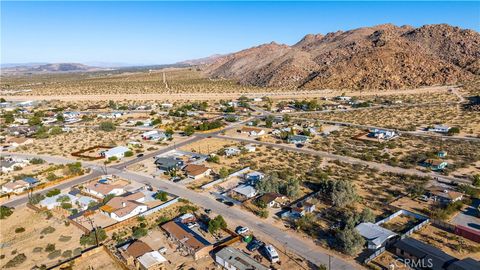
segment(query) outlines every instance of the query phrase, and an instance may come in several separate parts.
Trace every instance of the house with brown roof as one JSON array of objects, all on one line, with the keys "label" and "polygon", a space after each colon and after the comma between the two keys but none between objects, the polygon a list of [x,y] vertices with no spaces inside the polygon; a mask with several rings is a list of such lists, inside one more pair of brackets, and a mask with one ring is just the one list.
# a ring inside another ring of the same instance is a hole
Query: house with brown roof
[{"label": "house with brown roof", "polygon": [[181,249],[183,249],[193,256],[195,260],[208,256],[209,252],[213,249],[213,245],[211,244],[201,236],[189,228],[184,224],[173,221],[169,221],[160,227],[165,230],[169,237],[169,239],[173,240]]},{"label": "house with brown roof", "polygon": [[159,252],[152,249],[149,245],[144,242],[140,240],[135,240],[134,242],[128,243],[122,246],[118,249],[122,257],[128,266],[132,266],[136,269],[145,270],[161,270],[165,269],[165,262],[168,262]]},{"label": "house with brown roof", "polygon": [[33,143],[33,139],[29,138],[21,137],[11,137],[6,139],[6,143],[12,147],[16,147],[25,145]]},{"label": "house with brown roof", "polygon": [[281,207],[286,204],[285,203],[286,198],[284,195],[276,193],[266,193],[262,195],[257,199],[257,200],[263,203],[267,206],[269,207],[273,207],[277,208]]},{"label": "house with brown roof", "polygon": [[114,185],[103,183],[96,182],[88,185],[84,187],[83,191],[98,198],[102,199],[111,194],[117,196],[121,195],[125,193],[123,186],[119,185]]},{"label": "house with brown roof", "polygon": [[126,196],[119,197],[115,197],[110,200],[104,205],[99,209],[111,218],[118,221],[122,221],[135,216],[148,210],[148,206],[144,204],[145,198],[144,194],[140,192],[136,192]]},{"label": "house with brown roof", "polygon": [[210,175],[211,171],[211,169],[203,165],[191,164],[187,164],[189,165],[185,166],[183,170],[184,170],[188,178],[197,179]]},{"label": "house with brown roof", "polygon": [[261,136],[265,134],[265,130],[264,130],[260,128],[252,127],[247,127],[245,126],[239,131],[243,134],[248,134],[250,136]]}]

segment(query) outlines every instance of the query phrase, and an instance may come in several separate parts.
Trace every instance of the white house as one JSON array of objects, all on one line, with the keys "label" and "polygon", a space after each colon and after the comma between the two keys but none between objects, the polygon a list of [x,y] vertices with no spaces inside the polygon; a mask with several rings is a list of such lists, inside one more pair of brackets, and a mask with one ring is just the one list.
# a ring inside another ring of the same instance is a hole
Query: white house
[{"label": "white house", "polygon": [[227,157],[232,156],[233,156],[237,155],[241,153],[240,149],[239,149],[235,147],[230,147],[225,149],[225,154]]},{"label": "white house", "polygon": [[84,187],[83,191],[96,197],[102,199],[106,196],[110,194],[117,196],[121,195],[125,193],[123,186],[117,185],[104,184],[96,182],[88,185]]},{"label": "white house", "polygon": [[265,130],[259,128],[251,127],[241,127],[243,128],[239,131],[244,134],[248,134],[250,136],[261,136],[265,134]]},{"label": "white house", "polygon": [[428,131],[442,133],[448,133],[448,132],[450,129],[451,128],[445,125],[434,125],[433,128],[429,128]]},{"label": "white house", "polygon": [[113,198],[100,208],[100,210],[111,218],[117,221],[122,221],[135,216],[148,210],[148,206],[144,204],[145,198],[144,194],[140,192],[137,192],[124,197],[115,197]]},{"label": "white house", "polygon": [[246,147],[244,147],[247,152],[254,152],[256,151],[256,147],[254,145],[250,144],[246,145],[244,146]]},{"label": "white house", "polygon": [[30,184],[23,180],[18,180],[16,181],[5,183],[2,187],[2,192],[7,193],[13,193],[18,194],[23,192],[29,188]]},{"label": "white house", "polygon": [[388,243],[393,240],[393,239],[397,234],[387,229],[373,223],[367,222],[359,224],[355,227],[358,231],[367,241],[367,245],[369,249],[378,249],[384,246]]},{"label": "white house", "polygon": [[257,195],[257,191],[253,186],[249,185],[244,185],[242,184],[233,189],[234,192],[238,194],[247,198],[251,198]]},{"label": "white house", "polygon": [[123,158],[126,152],[130,151],[131,150],[127,147],[123,146],[118,146],[102,152],[101,155],[108,159],[112,157],[115,157],[119,159]]}]

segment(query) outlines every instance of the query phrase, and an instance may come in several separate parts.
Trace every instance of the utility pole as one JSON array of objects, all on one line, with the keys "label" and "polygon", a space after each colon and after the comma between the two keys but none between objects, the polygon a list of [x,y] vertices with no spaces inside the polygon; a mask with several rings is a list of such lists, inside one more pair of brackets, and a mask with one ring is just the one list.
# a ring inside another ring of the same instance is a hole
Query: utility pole
[{"label": "utility pole", "polygon": [[331,270],[331,256],[329,253],[328,257],[329,255],[329,268],[327,269]]},{"label": "utility pole", "polygon": [[87,218],[92,227],[92,229],[95,235],[96,245],[97,248],[99,245],[98,237],[96,228],[94,224],[92,219],[89,217]]}]

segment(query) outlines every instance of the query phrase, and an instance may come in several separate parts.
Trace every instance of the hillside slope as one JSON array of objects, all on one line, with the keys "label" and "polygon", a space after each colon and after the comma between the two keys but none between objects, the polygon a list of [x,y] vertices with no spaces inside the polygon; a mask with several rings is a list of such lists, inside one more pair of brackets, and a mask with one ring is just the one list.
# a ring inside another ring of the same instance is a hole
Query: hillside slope
[{"label": "hillside slope", "polygon": [[400,27],[388,24],[371,27],[361,28],[344,32],[340,31],[323,35],[307,35],[295,45],[291,46],[273,43],[262,45],[231,54],[216,58],[204,66],[204,70],[208,76],[215,78],[231,78],[247,85],[285,87],[295,87],[308,89],[329,88],[370,89],[391,89],[437,85],[453,84],[468,80],[480,75],[480,36],[477,32],[447,25],[428,25],[417,28],[406,26]]}]

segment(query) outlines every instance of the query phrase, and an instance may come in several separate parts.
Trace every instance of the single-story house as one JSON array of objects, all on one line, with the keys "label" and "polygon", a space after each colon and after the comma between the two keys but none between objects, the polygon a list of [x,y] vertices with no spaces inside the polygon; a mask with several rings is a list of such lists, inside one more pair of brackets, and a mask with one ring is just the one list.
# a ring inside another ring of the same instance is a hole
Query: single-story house
[{"label": "single-story house", "polygon": [[396,132],[392,130],[378,129],[372,129],[368,132],[370,133],[366,136],[379,139],[388,140],[393,138],[397,136]]},{"label": "single-story house", "polygon": [[248,134],[250,136],[261,136],[265,134],[265,130],[261,129],[262,128],[250,127],[241,127],[243,128],[239,131],[243,134]]},{"label": "single-story house", "polygon": [[221,266],[225,269],[230,270],[253,270],[251,269],[260,270],[267,270],[269,269],[258,262],[254,259],[249,256],[245,253],[239,250],[229,246],[226,246],[215,254],[215,262]]},{"label": "single-story house", "polygon": [[19,194],[27,190],[30,186],[26,181],[22,180],[17,180],[15,181],[9,182],[2,185],[2,192],[7,193],[12,193]]},{"label": "single-story house", "polygon": [[165,133],[155,130],[151,130],[153,131],[148,131],[144,133],[141,135],[142,139],[146,140],[157,141],[162,141],[166,139],[167,137]]},{"label": "single-story house", "polygon": [[200,235],[195,232],[187,227],[187,225],[173,221],[171,221],[162,225],[161,228],[165,230],[171,240],[175,241],[177,245],[181,247],[194,257],[195,260],[208,256],[213,247],[209,242]]},{"label": "single-story house", "polygon": [[212,170],[204,165],[190,164],[183,168],[188,178],[197,179],[208,176],[211,172]]},{"label": "single-story house", "polygon": [[101,155],[107,159],[112,158],[110,157],[115,157],[118,159],[119,159],[123,158],[126,152],[130,151],[131,150],[127,147],[123,146],[119,146],[112,148],[102,152]]},{"label": "single-story house", "polygon": [[224,152],[227,157],[232,156],[239,155],[241,152],[241,150],[236,147],[229,147],[225,149]]},{"label": "single-story house", "polygon": [[358,231],[366,240],[368,249],[378,249],[386,246],[392,243],[397,235],[397,234],[387,229],[373,223],[367,222],[363,222],[365,223],[361,223],[355,227]]},{"label": "single-story house", "polygon": [[39,206],[47,209],[50,210],[56,207],[60,207],[62,203],[63,199],[64,201],[72,204],[72,205],[76,203],[78,200],[78,198],[69,194],[63,194],[61,193],[51,197],[47,197],[41,201],[39,202]]},{"label": "single-story house", "polygon": [[252,171],[254,172],[250,172],[244,175],[244,177],[248,184],[253,185],[257,183],[257,182],[261,180],[266,176],[262,173],[257,171]]},{"label": "single-story house", "polygon": [[107,184],[95,182],[85,186],[83,190],[83,192],[87,193],[101,199],[110,194],[117,196],[121,195],[125,193],[124,186]]},{"label": "single-story house", "polygon": [[6,143],[13,147],[17,147],[30,144],[33,143],[33,139],[29,138],[21,137],[11,137],[6,139]]},{"label": "single-story house", "polygon": [[443,189],[433,189],[429,191],[428,191],[427,195],[434,201],[440,202],[442,204],[447,204],[454,203],[454,202],[462,200],[464,195],[463,193],[451,190]]},{"label": "single-story house", "polygon": [[428,131],[442,133],[448,133],[448,132],[450,129],[451,128],[445,125],[434,125],[433,127],[428,129]]},{"label": "single-story house", "polygon": [[254,187],[250,185],[245,185],[243,184],[238,186],[231,190],[236,194],[246,198],[247,199],[251,198],[257,195],[257,191]]},{"label": "single-story house", "polygon": [[247,152],[252,153],[250,152],[254,152],[256,151],[256,147],[254,145],[250,144],[246,145],[245,144],[244,148]]},{"label": "single-story house", "polygon": [[137,192],[124,196],[114,197],[99,209],[111,218],[118,221],[122,221],[135,216],[148,210],[148,206],[143,203],[145,200],[145,195],[141,192]]},{"label": "single-story house", "polygon": [[424,164],[425,166],[430,168],[435,171],[438,170],[443,170],[446,166],[447,168],[448,162],[438,159],[428,159],[424,161]]},{"label": "single-story house", "polygon": [[182,166],[183,168],[184,163],[183,161],[175,158],[168,157],[159,157],[154,162],[158,169],[165,171],[169,171],[181,168]]},{"label": "single-story house", "polygon": [[303,144],[307,142],[309,138],[308,136],[300,135],[289,135],[287,139],[288,144],[289,143],[296,144]]},{"label": "single-story house", "polygon": [[5,160],[0,160],[0,165],[2,174],[3,173],[7,173],[15,170],[16,167],[22,168],[28,165],[29,164],[28,160],[19,160],[7,159]]},{"label": "single-story house", "polygon": [[273,207],[278,208],[283,206],[285,202],[286,197],[284,195],[276,193],[266,193],[262,195],[256,200],[263,202],[268,207]]},{"label": "single-story house", "polygon": [[412,238],[408,237],[397,241],[394,245],[396,251],[396,255],[405,259],[413,260],[409,265],[421,265],[423,269],[428,269],[439,270],[446,269],[447,266],[457,260],[456,258],[450,255],[435,247]]},{"label": "single-story house", "polygon": [[161,270],[165,269],[165,263],[167,261],[158,251],[154,251],[149,245],[144,242],[140,240],[136,240],[132,242],[119,247],[119,251],[122,257],[125,261],[127,265],[134,266],[138,269],[143,270]]}]

